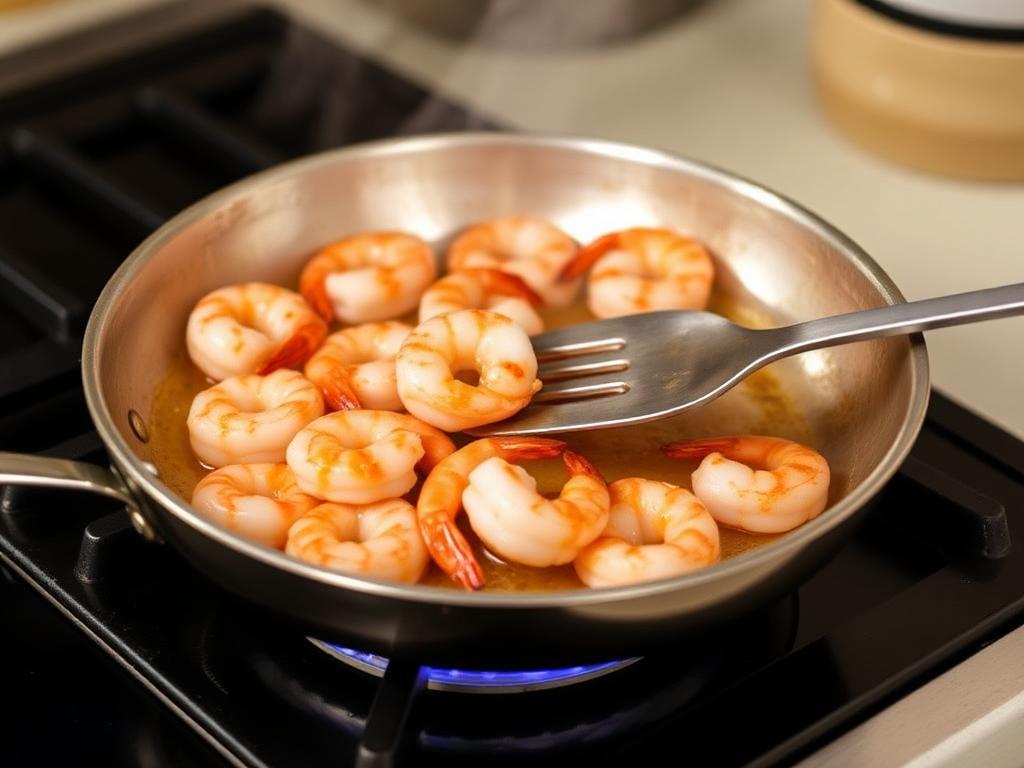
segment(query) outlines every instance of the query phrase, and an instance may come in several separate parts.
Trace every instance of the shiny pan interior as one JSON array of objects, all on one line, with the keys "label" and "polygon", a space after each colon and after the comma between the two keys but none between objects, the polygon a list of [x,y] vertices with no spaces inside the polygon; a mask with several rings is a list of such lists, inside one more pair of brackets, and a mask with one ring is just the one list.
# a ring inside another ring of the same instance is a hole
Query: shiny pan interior
[{"label": "shiny pan interior", "polygon": [[[147,447],[129,425],[129,413],[147,416],[157,384],[183,346],[186,316],[201,295],[229,283],[252,280],[291,284],[313,249],[347,233],[377,229],[407,229],[441,248],[460,228],[476,220],[512,213],[536,214],[552,221],[582,243],[617,227],[667,225],[703,240],[715,257],[717,288],[771,324],[784,324],[903,301],[895,285],[857,245],[808,211],[763,187],[710,167],[652,150],[584,139],[486,133],[399,138],[341,149],[290,162],[234,184],[182,212],[140,245],[109,282],[90,319],[82,355],[87,404],[118,468],[143,502],[143,512],[162,535],[210,575],[244,595],[254,579],[262,584],[261,602],[289,602],[283,610],[346,630],[317,603],[341,601],[370,625],[392,623],[387,612],[399,606],[415,624],[418,605],[487,611],[559,609],[613,623],[629,617],[668,619],[697,614],[745,593],[758,594],[757,585],[776,574],[797,572],[816,542],[842,527],[891,476],[910,447],[922,421],[928,394],[927,357],[920,336],[865,342],[810,352],[771,366],[800,404],[818,448],[828,457],[833,472],[832,505],[822,516],[772,543],[702,571],[669,580],[623,588],[542,593],[473,593],[360,579],[306,564],[236,536],[198,515],[153,474]],[[395,627],[361,632],[379,638]]]}]

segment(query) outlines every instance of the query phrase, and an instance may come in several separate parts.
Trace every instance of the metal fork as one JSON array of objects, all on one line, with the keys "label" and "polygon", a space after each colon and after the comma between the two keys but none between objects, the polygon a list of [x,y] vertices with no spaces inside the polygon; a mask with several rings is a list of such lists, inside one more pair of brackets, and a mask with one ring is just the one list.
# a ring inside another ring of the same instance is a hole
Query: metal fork
[{"label": "metal fork", "polygon": [[534,336],[533,341],[539,364],[538,376],[545,385],[528,407],[508,420],[470,430],[475,436],[558,433],[628,425],[669,417],[716,399],[753,372],[771,362],[806,351],[858,341],[1024,314],[1024,283],[844,314],[766,330],[750,330],[709,312],[672,310],[645,313],[575,325]]}]

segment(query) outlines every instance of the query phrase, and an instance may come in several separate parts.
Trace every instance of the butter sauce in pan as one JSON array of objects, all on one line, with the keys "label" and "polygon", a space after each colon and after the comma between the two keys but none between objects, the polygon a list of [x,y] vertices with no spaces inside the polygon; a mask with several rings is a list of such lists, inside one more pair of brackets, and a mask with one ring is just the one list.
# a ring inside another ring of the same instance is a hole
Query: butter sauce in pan
[{"label": "butter sauce in pan", "polygon": [[[664,443],[689,437],[725,434],[754,433],[778,435],[814,446],[815,442],[795,400],[786,390],[770,368],[758,371],[732,391],[708,406],[672,419],[626,428],[577,433],[565,436],[571,446],[591,460],[609,482],[623,477],[638,476],[689,487],[689,475],[697,463],[665,458],[657,449]],[[153,459],[165,484],[188,500],[197,482],[209,472],[193,455],[185,420],[193,397],[211,384],[189,359],[183,348],[155,391],[151,416]],[[499,591],[549,591],[583,587],[571,565],[548,568],[535,568],[506,562],[485,550],[461,514],[459,523],[474,547],[487,581],[485,589]],[[723,560],[774,540],[779,535],[759,535],[720,527]],[[566,478],[561,459],[530,462],[527,466],[543,493],[555,496]],[[547,330],[592,319],[581,296],[571,306],[561,309],[546,309],[542,312]],[[767,325],[762,318],[723,296],[713,294],[708,309],[752,327]],[[419,583],[446,588],[459,588],[433,563]],[[461,446],[472,438],[457,433],[451,437]],[[414,502],[419,485],[406,496]]]}]

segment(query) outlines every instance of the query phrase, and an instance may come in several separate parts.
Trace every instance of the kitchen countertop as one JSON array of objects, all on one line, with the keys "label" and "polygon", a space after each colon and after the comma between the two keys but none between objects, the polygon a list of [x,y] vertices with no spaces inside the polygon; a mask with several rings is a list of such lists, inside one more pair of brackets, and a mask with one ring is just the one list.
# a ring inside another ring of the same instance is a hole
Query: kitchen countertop
[{"label": "kitchen countertop", "polygon": [[[652,146],[706,161],[760,182],[804,204],[839,227],[871,253],[910,300],[1023,281],[1024,184],[973,183],[932,176],[894,166],[852,144],[823,119],[813,95],[808,64],[809,4],[801,0],[725,0],[699,5],[654,32],[615,44],[557,51],[533,50],[481,43],[461,44],[429,35],[367,0],[270,0],[324,32],[338,37],[408,75],[513,125],[530,130],[582,134]],[[1024,317],[930,332],[927,337],[934,383],[950,395],[1019,436],[1024,437],[1024,370],[1019,357]],[[55,35],[167,0],[47,0],[0,13],[0,55]]]}]

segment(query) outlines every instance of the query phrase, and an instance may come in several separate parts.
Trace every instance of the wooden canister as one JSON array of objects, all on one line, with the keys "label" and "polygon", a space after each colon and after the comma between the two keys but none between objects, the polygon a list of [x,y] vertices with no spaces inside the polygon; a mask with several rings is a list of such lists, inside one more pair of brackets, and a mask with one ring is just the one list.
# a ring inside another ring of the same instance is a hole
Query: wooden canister
[{"label": "wooden canister", "polygon": [[811,63],[817,95],[826,115],[840,130],[866,148],[897,163],[940,174],[965,178],[996,180],[1024,180],[1024,42],[928,29],[886,14],[856,0],[815,0],[811,24]]}]

